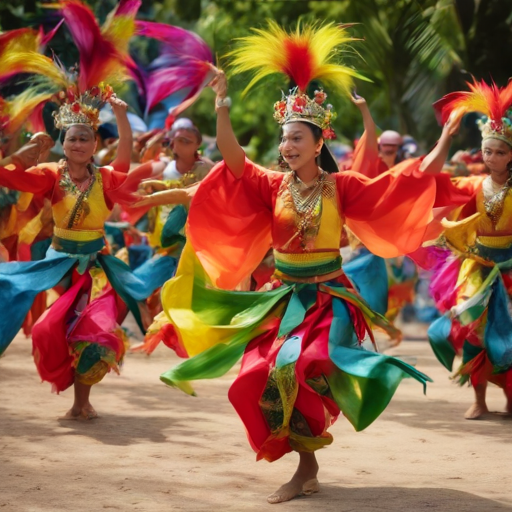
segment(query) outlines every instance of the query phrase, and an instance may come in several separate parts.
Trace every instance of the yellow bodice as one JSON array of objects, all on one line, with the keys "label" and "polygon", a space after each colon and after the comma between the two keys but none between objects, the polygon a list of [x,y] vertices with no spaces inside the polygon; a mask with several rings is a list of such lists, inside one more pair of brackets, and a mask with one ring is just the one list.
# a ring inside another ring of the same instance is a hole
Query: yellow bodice
[{"label": "yellow bodice", "polygon": [[274,256],[276,265],[276,277],[290,281],[321,282],[338,276],[341,272],[341,259],[339,250],[343,224],[343,218],[339,211],[336,188],[332,182],[325,185],[322,193],[320,205],[320,216],[312,219],[305,227],[301,224],[304,218],[297,212],[292,198],[285,184],[281,188],[277,197],[274,210],[273,229]]},{"label": "yellow bodice", "polygon": [[484,202],[484,195],[483,190],[481,187],[477,194],[476,199],[477,211],[482,214],[478,223],[477,229],[480,234],[485,234],[494,235],[501,231],[512,232],[512,188],[507,194],[503,203],[503,211],[495,227],[493,227],[491,220],[486,213]]},{"label": "yellow bodice", "polygon": [[56,186],[61,188],[64,195],[61,200],[53,204],[53,216],[55,224],[54,233],[58,236],[69,239],[80,240],[88,240],[96,238],[103,233],[104,223],[111,213],[105,201],[100,170],[96,170],[96,178],[89,193],[82,203],[82,208],[78,208],[78,214],[74,214],[74,220],[70,226],[70,220],[76,210],[77,201],[80,195],[78,191],[72,191],[62,188],[58,181]]},{"label": "yellow bodice", "polygon": [[280,252],[300,254],[314,252],[339,251],[343,223],[343,219],[338,208],[337,192],[335,186],[330,189],[330,193],[322,195],[320,223],[317,230],[313,230],[313,235],[307,236],[307,240],[299,233],[298,224],[298,215],[294,207],[292,198],[283,185],[275,202],[273,224],[273,239],[274,249]]}]

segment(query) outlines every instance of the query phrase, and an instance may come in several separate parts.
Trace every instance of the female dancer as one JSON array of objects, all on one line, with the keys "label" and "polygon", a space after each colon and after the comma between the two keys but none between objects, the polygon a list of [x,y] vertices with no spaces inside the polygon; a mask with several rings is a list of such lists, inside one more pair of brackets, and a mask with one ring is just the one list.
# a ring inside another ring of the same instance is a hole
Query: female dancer
[{"label": "female dancer", "polygon": [[[57,286],[62,295],[33,328],[33,350],[35,362],[42,379],[52,383],[53,390],[59,392],[74,384],[75,401],[65,417],[71,419],[89,419],[97,416],[89,400],[91,387],[113,368],[116,372],[125,352],[124,340],[117,322],[126,311],[124,302],[132,311],[143,329],[141,305],[152,292],[174,273],[175,261],[171,258],[162,258],[132,273],[127,265],[104,253],[104,224],[115,202],[130,204],[141,179],[150,176],[151,167],[140,167],[136,173],[128,173],[131,150],[131,130],[126,114],[126,104],[114,96],[109,85],[74,96],[73,102],[65,101],[56,115],[56,126],[65,130],[64,143],[65,160],[58,164],[41,164],[33,166],[48,144],[53,144],[47,135],[39,134],[16,153],[0,163],[0,185],[41,196],[51,202],[55,227],[51,246],[44,260],[32,262],[8,263],[0,265],[0,301],[3,305],[0,321],[0,349],[4,350],[16,334],[37,293]],[[111,167],[96,168],[91,162],[95,151],[95,135],[100,105],[108,100],[116,116],[120,135],[118,155]],[[104,269],[112,289],[93,295],[93,279],[98,265]]]},{"label": "female dancer", "polygon": [[[462,355],[462,364],[456,374],[461,384],[470,381],[475,393],[475,402],[465,413],[465,419],[478,419],[487,413],[486,394],[487,383],[492,382],[503,389],[507,400],[506,412],[512,413],[512,319],[511,313],[512,275],[512,124],[505,114],[512,104],[512,83],[503,89],[477,81],[469,85],[471,92],[460,92],[449,94],[435,105],[443,122],[449,117],[460,119],[465,112],[476,111],[486,114],[487,118],[480,122],[483,160],[489,174],[481,177],[456,178],[455,183],[467,196],[457,222],[444,221],[444,245],[449,249],[448,256],[432,281],[431,290],[439,308],[445,315],[433,323],[429,330],[429,339],[437,357],[447,369],[452,370],[455,355]],[[442,138],[437,150],[442,160],[447,156],[450,138]]]},{"label": "female dancer", "polygon": [[[410,162],[371,181],[357,172],[339,172],[323,140],[332,136],[332,107],[324,105],[326,94],[318,90],[312,99],[305,93],[308,84],[314,77],[349,87],[353,71],[332,62],[333,50],[348,39],[344,29],[331,25],[318,28],[305,27],[290,35],[272,23],[270,29],[244,39],[244,44],[234,55],[238,69],[256,69],[261,77],[277,70],[290,73],[298,87],[276,104],[274,116],[282,127],[281,153],[291,172],[270,172],[248,161],[234,134],[229,117],[226,77],[219,71],[212,84],[217,96],[217,142],[224,159],[200,184],[193,198],[188,218],[187,243],[175,277],[162,288],[162,304],[173,331],[171,338],[177,353],[191,357],[160,377],[164,382],[193,394],[189,380],[220,377],[243,356],[241,371],[229,391],[229,398],[244,423],[250,443],[259,458],[274,461],[293,450],[299,453],[299,465],[291,480],[267,498],[271,504],[318,491],[316,450],[333,443],[327,430],[341,412],[360,431],[373,422],[388,404],[402,377],[409,375],[425,385],[428,377],[398,360],[362,348],[361,343],[366,336],[372,337],[371,324],[391,330],[384,317],[372,311],[343,273],[339,251],[342,226],[346,223],[371,251],[387,258],[416,249],[423,239],[435,198],[435,178],[418,170],[420,162]],[[230,291],[259,264],[269,247],[273,245],[276,268],[272,290],[265,292],[236,292]],[[311,64],[305,74],[304,58]]]}]

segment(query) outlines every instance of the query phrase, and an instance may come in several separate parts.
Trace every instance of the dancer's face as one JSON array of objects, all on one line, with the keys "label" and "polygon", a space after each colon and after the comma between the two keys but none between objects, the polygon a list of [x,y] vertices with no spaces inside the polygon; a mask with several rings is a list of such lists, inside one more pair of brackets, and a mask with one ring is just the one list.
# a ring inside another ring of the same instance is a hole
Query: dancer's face
[{"label": "dancer's face", "polygon": [[388,156],[396,155],[398,152],[399,147],[398,145],[390,144],[382,144],[379,146],[382,154]]},{"label": "dancer's face", "polygon": [[185,129],[178,129],[174,135],[171,143],[171,147],[175,160],[193,161],[199,148],[200,144],[194,133]]},{"label": "dancer's face", "polygon": [[482,144],[482,154],[484,163],[491,173],[502,174],[508,171],[508,167],[512,159],[512,147],[500,140],[496,139],[487,139]]},{"label": "dancer's face", "polygon": [[290,168],[295,171],[306,165],[311,164],[320,153],[323,144],[323,140],[315,141],[312,131],[304,122],[293,122],[283,125],[283,134],[279,150]]},{"label": "dancer's face", "polygon": [[69,161],[78,164],[90,163],[96,149],[96,142],[94,132],[87,125],[74,125],[69,128],[66,133],[63,145],[64,152]]}]

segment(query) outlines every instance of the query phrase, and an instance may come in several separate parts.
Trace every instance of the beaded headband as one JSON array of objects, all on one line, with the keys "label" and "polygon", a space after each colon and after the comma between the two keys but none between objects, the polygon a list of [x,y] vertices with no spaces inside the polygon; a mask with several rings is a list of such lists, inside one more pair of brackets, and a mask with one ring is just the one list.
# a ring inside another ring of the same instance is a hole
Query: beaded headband
[{"label": "beaded headband", "polygon": [[99,125],[99,114],[101,109],[112,95],[113,91],[112,86],[100,82],[99,86],[94,86],[82,94],[78,93],[76,86],[71,86],[65,91],[60,91],[56,96],[56,101],[61,103],[60,108],[54,112],[54,121],[56,129],[66,129],[75,124],[86,124],[96,131]]},{"label": "beaded headband", "polygon": [[274,104],[274,119],[281,125],[296,121],[308,122],[322,129],[322,135],[324,139],[336,139],[336,135],[330,123],[335,119],[336,115],[332,109],[332,105],[328,104],[324,107],[323,105],[327,98],[327,94],[322,90],[316,90],[313,99],[303,93],[296,87],[290,91],[289,95],[282,95],[282,99]]}]

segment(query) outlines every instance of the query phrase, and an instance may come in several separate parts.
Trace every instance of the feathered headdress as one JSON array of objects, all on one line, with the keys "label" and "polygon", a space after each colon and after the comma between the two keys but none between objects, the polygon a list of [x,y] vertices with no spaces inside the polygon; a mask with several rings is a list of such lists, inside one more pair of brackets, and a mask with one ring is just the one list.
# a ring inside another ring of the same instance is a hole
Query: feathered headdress
[{"label": "feathered headdress", "polygon": [[474,79],[473,83],[466,83],[471,91],[452,92],[433,104],[439,124],[445,124],[452,114],[458,118],[469,112],[478,112],[484,114],[486,118],[479,121],[479,127],[484,140],[491,138],[498,139],[512,146],[512,123],[506,116],[506,112],[512,105],[512,80],[506,87],[500,88],[493,82],[490,86],[484,81],[479,82]]},{"label": "feathered headdress", "polygon": [[214,75],[211,65],[213,61],[212,52],[206,43],[194,33],[182,28],[155,22],[136,21],[136,34],[143,37],[155,39],[161,43],[159,56],[148,66],[136,65],[130,66],[130,72],[138,88],[143,105],[144,117],[148,120],[148,114],[159,104],[164,104],[166,111],[176,116],[195,101],[202,90],[211,80]]},{"label": "feathered headdress", "polygon": [[0,50],[0,82],[18,73],[30,73],[35,75],[26,91],[13,99],[13,109],[27,109],[29,105],[51,101],[61,106],[54,115],[56,128],[65,128],[73,124],[87,124],[96,130],[99,123],[99,111],[114,91],[108,83],[117,84],[127,78],[128,50],[128,42],[135,29],[134,18],[140,4],[140,0],[122,0],[109,15],[101,29],[94,15],[90,9],[77,0],[63,0],[57,4],[47,4],[46,7],[59,9],[80,53],[80,63],[78,69],[67,71],[56,57],[52,59],[39,52],[30,39],[18,37],[15,44],[11,41]]},{"label": "feathered headdress", "polygon": [[251,72],[254,76],[242,94],[244,94],[265,77],[277,73],[287,76],[297,86],[274,105],[274,118],[281,124],[299,120],[309,122],[322,128],[325,138],[335,138],[330,124],[335,115],[330,105],[324,106],[327,95],[322,90],[316,91],[314,99],[307,96],[308,85],[314,80],[319,80],[323,84],[346,94],[350,92],[355,77],[365,79],[354,70],[340,63],[338,58],[349,49],[347,44],[356,40],[347,33],[347,25],[337,25],[330,23],[321,26],[317,24],[299,24],[295,31],[288,33],[273,21],[269,21],[267,29],[253,29],[254,34],[239,39],[239,46],[227,56],[232,58],[232,74]]}]

